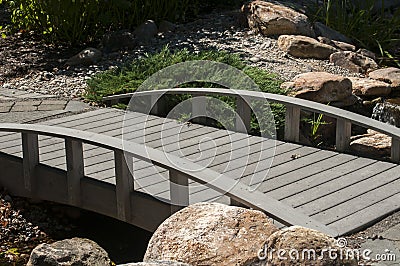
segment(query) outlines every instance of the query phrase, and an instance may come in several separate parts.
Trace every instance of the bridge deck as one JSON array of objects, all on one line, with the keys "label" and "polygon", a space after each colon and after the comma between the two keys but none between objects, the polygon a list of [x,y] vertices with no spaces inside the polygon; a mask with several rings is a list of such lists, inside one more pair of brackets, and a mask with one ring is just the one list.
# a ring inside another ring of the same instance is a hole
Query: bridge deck
[{"label": "bridge deck", "polygon": [[[158,149],[191,159],[199,164],[248,183],[255,171],[262,172],[272,164],[267,176],[259,185],[258,189],[270,196],[310,216],[341,234],[355,231],[398,209],[400,201],[400,166],[395,164],[288,143],[277,141],[267,142],[260,137],[251,136],[193,124],[181,124],[176,121],[152,116],[148,117],[139,113],[130,113],[125,119],[125,123],[129,124],[129,132],[122,132],[123,111],[111,109],[100,109],[95,111],[44,122],[42,124],[62,126],[118,137],[125,133],[124,138],[139,143],[144,143],[150,147]],[[168,199],[169,193],[168,172],[143,161],[135,161],[134,166],[135,190],[139,190],[160,198]],[[84,144],[85,175],[115,185],[115,172],[112,151]],[[39,136],[40,163],[66,170],[64,143],[62,139]],[[210,189],[192,182],[189,187],[191,203],[202,201],[212,201],[227,202],[227,199]],[[20,134],[12,133],[0,133],[0,152],[22,157],[21,139]],[[258,165],[261,150],[266,152],[265,167]],[[229,153],[235,148],[235,154]],[[203,141],[199,147],[198,141]]]}]

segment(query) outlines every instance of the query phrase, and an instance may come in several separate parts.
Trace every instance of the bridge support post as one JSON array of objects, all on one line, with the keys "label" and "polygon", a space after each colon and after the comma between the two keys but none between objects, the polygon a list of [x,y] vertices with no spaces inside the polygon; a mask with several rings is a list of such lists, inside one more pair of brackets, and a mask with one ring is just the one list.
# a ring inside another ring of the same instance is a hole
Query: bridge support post
[{"label": "bridge support post", "polygon": [[165,111],[165,103],[162,96],[159,94],[150,94],[152,95],[148,96],[150,101],[151,111],[150,109],[150,114],[155,115],[162,116]]},{"label": "bridge support post", "polygon": [[120,150],[115,150],[114,153],[115,166],[116,184],[117,215],[119,220],[128,221],[131,217],[131,205],[130,196],[134,189],[133,184],[133,176],[131,172],[128,164],[133,164],[133,157],[129,155],[124,153],[124,151]]},{"label": "bridge support post", "polygon": [[84,165],[83,150],[83,146],[81,141],[74,140],[72,139],[66,138],[65,141],[66,156],[67,168],[67,178],[68,200],[71,205],[80,207],[81,203],[81,180],[84,176]]},{"label": "bridge support post", "polygon": [[351,122],[348,121],[343,119],[337,119],[336,132],[336,150],[340,152],[344,152],[348,149],[350,144],[351,130]]},{"label": "bridge support post", "polygon": [[284,138],[286,141],[295,142],[299,143],[300,121],[300,108],[296,106],[292,106],[288,105],[286,106],[285,125],[285,129]]},{"label": "bridge support post", "polygon": [[391,161],[397,163],[399,163],[400,161],[400,138],[392,137],[391,154]]},{"label": "bridge support post", "polygon": [[205,125],[206,123],[206,112],[207,98],[206,96],[200,95],[201,96],[192,97],[192,118],[194,123],[203,124]]},{"label": "bridge support post", "polygon": [[171,214],[172,214],[189,205],[189,187],[188,177],[185,175],[175,170],[171,169],[169,170],[170,188],[171,210]]},{"label": "bridge support post", "polygon": [[23,160],[23,165],[24,183],[25,189],[30,196],[34,198],[36,191],[35,193],[36,187],[35,188],[36,179],[35,169],[39,162],[39,151],[38,138],[38,134],[30,133],[22,133],[22,138]]},{"label": "bridge support post", "polygon": [[248,133],[250,129],[251,117],[251,109],[248,103],[241,96],[237,96],[236,99],[236,114],[237,112],[235,123],[235,128],[237,132],[244,133]]}]

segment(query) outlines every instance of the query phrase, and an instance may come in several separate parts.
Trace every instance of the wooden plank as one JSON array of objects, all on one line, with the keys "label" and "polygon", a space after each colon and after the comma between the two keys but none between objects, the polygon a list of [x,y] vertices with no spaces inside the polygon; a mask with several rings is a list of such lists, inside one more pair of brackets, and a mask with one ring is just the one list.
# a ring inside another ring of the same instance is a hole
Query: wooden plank
[{"label": "wooden plank", "polygon": [[299,138],[300,134],[299,135],[300,125],[300,108],[296,106],[291,105],[287,105],[286,107],[285,124],[285,134],[284,138],[286,141],[293,142],[299,142]]},{"label": "wooden plank", "polygon": [[340,235],[347,235],[361,230],[381,220],[391,214],[399,210],[400,210],[400,192],[385,199],[356,212],[342,219],[330,224],[329,227],[336,229]]},{"label": "wooden plank", "polygon": [[351,130],[351,122],[347,120],[343,119],[337,119],[336,132],[336,150],[340,152],[344,152],[349,149],[350,144]]},{"label": "wooden plank", "polygon": [[375,188],[372,188],[368,191],[352,198],[331,208],[330,208],[311,216],[320,221],[327,224],[335,222],[357,212],[358,211],[362,211],[366,208],[374,204],[384,200],[396,194],[400,193],[400,173],[397,179],[384,184]]},{"label": "wooden plank", "polygon": [[84,176],[84,172],[83,149],[82,142],[68,138],[65,139],[65,143],[67,171],[67,180],[68,202],[73,206],[81,206],[81,180]]},{"label": "wooden plank", "polygon": [[[283,202],[291,206],[296,207],[302,206],[315,200],[329,195],[334,193],[342,188],[357,182],[366,178],[380,173],[384,171],[393,167],[393,164],[382,162],[368,163],[365,166],[365,162],[361,164],[362,168],[356,167],[355,169],[351,167],[349,169],[348,165],[344,166],[344,170],[337,169],[333,169],[333,173],[331,172],[327,172],[332,174],[331,178],[330,176],[326,177],[319,182],[319,184],[311,187],[291,196],[284,199]],[[336,170],[338,173],[334,173]]]},{"label": "wooden plank", "polygon": [[[280,200],[293,196],[313,187],[320,185],[328,181],[341,175],[344,175],[350,173],[367,166],[375,161],[363,158],[357,158],[350,155],[345,155],[341,154],[327,159],[331,162],[314,165],[314,167],[310,172],[308,167],[302,168],[295,172],[295,174],[273,181],[276,182],[275,188],[267,193],[270,196]],[[319,173],[319,165],[321,170]],[[350,161],[349,158],[353,158]]]},{"label": "wooden plank", "polygon": [[[363,172],[364,168],[358,171],[350,178],[340,178],[334,181],[336,182],[340,182],[340,186],[331,184],[329,189],[330,193],[322,197],[316,198],[312,201],[297,207],[309,215],[316,214],[325,210],[333,207],[343,202],[345,202],[355,197],[367,192],[373,188],[395,180],[399,177],[399,173],[400,167],[395,167],[382,172]],[[324,189],[329,186],[320,186]]]},{"label": "wooden plank", "polygon": [[37,134],[29,133],[22,133],[23,161],[24,185],[27,193],[33,197],[37,196],[35,194],[36,190],[35,183],[37,182],[36,178],[35,170],[39,163],[39,155],[38,136]]}]

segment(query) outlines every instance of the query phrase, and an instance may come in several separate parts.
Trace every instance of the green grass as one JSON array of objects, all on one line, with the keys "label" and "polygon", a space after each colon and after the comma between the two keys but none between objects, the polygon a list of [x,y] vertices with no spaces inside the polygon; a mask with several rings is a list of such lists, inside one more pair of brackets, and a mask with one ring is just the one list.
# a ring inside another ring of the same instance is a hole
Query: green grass
[{"label": "green grass", "polygon": [[[242,71],[252,79],[259,87],[260,91],[278,94],[286,94],[286,91],[279,89],[282,81],[275,75],[258,68],[247,66],[246,62],[241,59],[239,55],[221,51],[205,51],[198,53],[192,53],[185,49],[172,52],[168,47],[164,47],[160,52],[153,54],[148,54],[143,57],[116,69],[104,72],[97,75],[88,81],[88,88],[85,95],[86,99],[97,102],[101,102],[103,97],[111,95],[133,92],[137,90],[144,81],[157,72],[165,68],[182,62],[198,60],[208,60],[227,64]],[[277,104],[271,104],[271,108],[273,113],[278,133],[282,131],[284,120],[284,106]],[[179,87],[221,87],[221,85],[205,82],[192,82],[194,83],[180,85]],[[188,96],[182,95],[168,98],[169,109],[179,102],[188,98]],[[255,117],[253,117],[251,132],[259,135],[260,131]],[[232,97],[217,97],[226,102],[233,108],[235,104]],[[262,106],[266,103],[254,103],[259,108],[263,109],[266,114],[269,111],[268,106]],[[211,75],[215,75],[213,71],[209,71]],[[261,119],[267,120],[267,115]],[[241,87],[238,80],[237,87]],[[221,76],[225,73],[219,73]],[[272,131],[267,133],[273,134]]]}]

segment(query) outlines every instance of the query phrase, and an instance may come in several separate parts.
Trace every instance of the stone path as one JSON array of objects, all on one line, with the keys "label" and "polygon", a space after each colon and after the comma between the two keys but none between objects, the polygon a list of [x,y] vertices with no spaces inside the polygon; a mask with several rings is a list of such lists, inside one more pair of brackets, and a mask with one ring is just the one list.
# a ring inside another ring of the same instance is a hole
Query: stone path
[{"label": "stone path", "polygon": [[22,90],[3,88],[0,87],[0,123],[7,123],[16,122],[23,123],[48,119],[55,116],[63,116],[83,112],[92,109],[89,105],[80,101],[61,98],[54,95],[46,95],[32,92],[32,94]]}]

